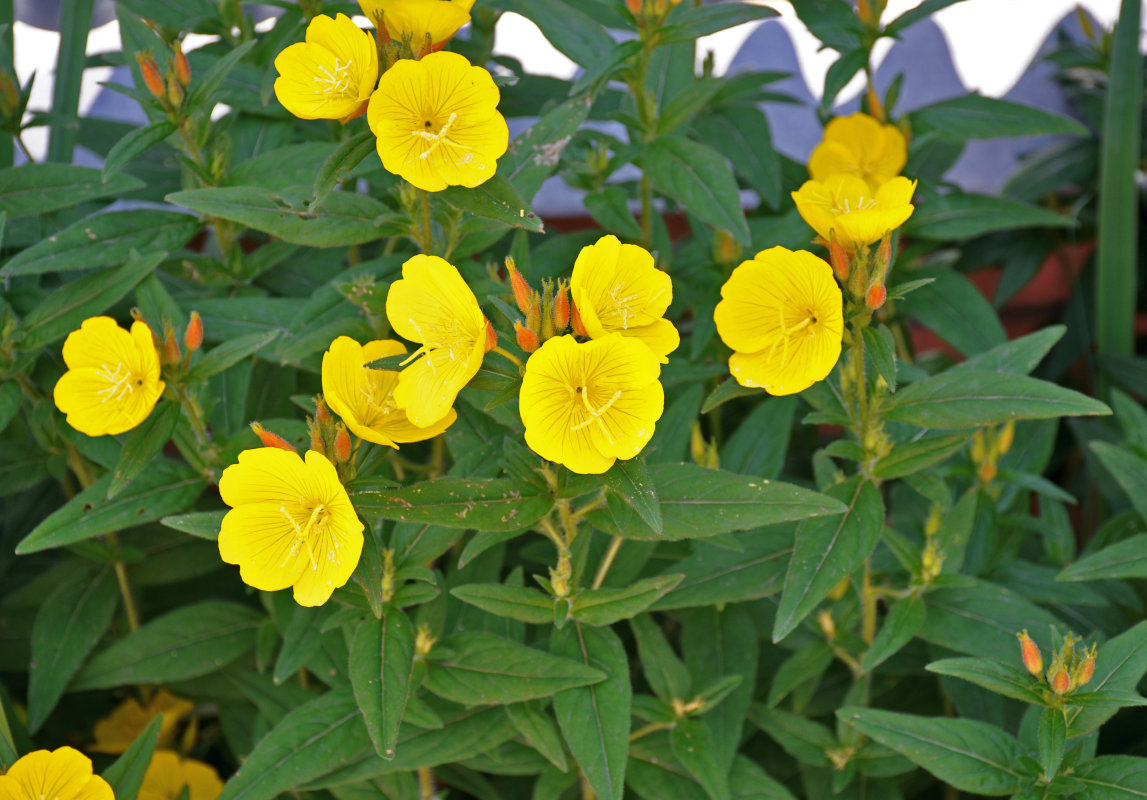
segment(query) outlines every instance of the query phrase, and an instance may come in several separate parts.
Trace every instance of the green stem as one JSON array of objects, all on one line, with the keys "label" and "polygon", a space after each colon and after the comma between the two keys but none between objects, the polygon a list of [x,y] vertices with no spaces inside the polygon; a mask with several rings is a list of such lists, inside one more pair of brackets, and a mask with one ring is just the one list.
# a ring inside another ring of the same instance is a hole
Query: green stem
[{"label": "green stem", "polygon": [[499,346],[495,346],[491,351],[500,355],[509,360],[519,367],[519,369],[524,367],[522,360],[512,353]]},{"label": "green stem", "polygon": [[605,553],[594,578],[591,588],[593,590],[599,589],[602,585],[613,562],[624,540],[621,536],[614,536],[611,541],[609,547]]},{"label": "green stem", "polygon": [[419,197],[421,217],[420,240],[419,245],[424,254],[429,255],[434,255],[432,228],[431,209],[429,194],[426,190],[419,189]]}]

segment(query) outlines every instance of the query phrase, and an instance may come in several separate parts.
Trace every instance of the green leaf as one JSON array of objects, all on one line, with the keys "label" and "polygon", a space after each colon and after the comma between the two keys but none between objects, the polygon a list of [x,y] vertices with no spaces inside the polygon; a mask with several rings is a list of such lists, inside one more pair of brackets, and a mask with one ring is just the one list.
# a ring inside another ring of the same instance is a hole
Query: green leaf
[{"label": "green leaf", "polygon": [[0,387],[0,433],[5,429],[20,408],[23,398],[20,386],[16,381],[5,381]]},{"label": "green leaf", "polygon": [[1074,391],[1048,382],[1020,375],[962,370],[942,373],[911,384],[893,395],[881,409],[886,418],[929,428],[974,428],[1006,422],[1010,420],[1110,414],[1110,409],[1105,404]]},{"label": "green leaf", "polygon": [[813,640],[801,646],[778,667],[769,688],[766,703],[770,708],[774,708],[799,686],[822,675],[835,658],[832,648],[827,642],[820,640]]},{"label": "green leaf", "polygon": [[533,198],[543,183],[558,167],[563,150],[587,118],[592,105],[592,97],[588,94],[581,94],[547,111],[530,127],[511,142],[506,153],[499,162],[498,172],[510,181],[523,198],[528,200]]},{"label": "green leaf", "polygon": [[331,616],[334,606],[318,607],[318,608],[293,605],[289,615],[283,615],[285,619],[276,619],[282,636],[282,642],[272,675],[273,680],[276,685],[282,684],[297,674],[300,668],[311,659],[319,647],[325,621]]},{"label": "green leaf", "polygon": [[19,167],[0,169],[0,211],[14,216],[46,213],[72,207],[94,199],[117,196],[142,188],[145,184],[136,178],[128,176],[120,176],[108,183],[101,182],[100,171],[91,168],[54,163],[28,163]]},{"label": "green leaf", "polygon": [[756,703],[749,710],[749,720],[772,738],[790,755],[799,762],[813,766],[826,766],[830,763],[826,755],[827,751],[838,746],[836,738],[825,726],[803,716],[784,711],[778,708],[767,708]]},{"label": "green leaf", "polygon": [[253,647],[255,630],[264,619],[263,615],[246,606],[224,601],[209,600],[184,606],[149,623],[95,655],[83,669],[69,688],[74,691],[138,684],[161,684],[195,677],[213,672],[247,652]]},{"label": "green leaf", "polygon": [[854,48],[861,43],[864,33],[863,25],[851,4],[844,0],[803,0],[793,6],[799,18],[823,45],[841,52],[845,52]]},{"label": "green leaf", "polygon": [[116,303],[156,269],[166,256],[166,252],[152,252],[147,255],[133,258],[118,268],[101,270],[69,282],[54,292],[22,320],[14,333],[22,350],[32,351],[58,340],[79,327],[83,320],[100,314]]},{"label": "green leaf", "polygon": [[82,80],[86,63],[85,54],[93,7],[93,0],[75,0],[70,4],[69,13],[62,15],[59,20],[60,37],[55,69],[52,104],[52,114],[49,118],[50,130],[48,145],[47,161],[67,163],[72,163],[78,130],[77,119]]},{"label": "green leaf", "polygon": [[118,599],[116,579],[110,566],[104,566],[65,583],[52,592],[36,614],[31,636],[32,662],[28,692],[28,728],[33,734],[39,729],[63,694],[68,683],[80,668],[109,625],[117,606]]},{"label": "green leaf", "polygon": [[252,356],[276,339],[279,334],[278,329],[229,339],[216,346],[192,367],[187,376],[187,381],[200,381],[219,373]]},{"label": "green leaf", "polygon": [[1088,800],[1136,800],[1147,796],[1147,759],[1124,755],[1105,755],[1076,766],[1072,773],[1072,777],[1086,784]]},{"label": "green leaf", "polygon": [[862,665],[864,672],[871,672],[911,641],[922,627],[926,619],[926,606],[919,594],[896,599],[883,621],[879,631],[863,657]]},{"label": "green leaf", "polygon": [[156,714],[123,754],[104,770],[102,776],[112,789],[116,800],[136,800],[146,772],[158,743],[160,731],[163,721],[163,714]]},{"label": "green leaf", "polygon": [[[218,59],[204,74],[201,79],[195,82],[195,86],[184,102],[184,110],[194,110],[204,103],[211,102],[230,73],[241,60],[256,44],[255,40],[250,40],[239,45]],[[187,24],[185,17],[181,22],[177,23],[177,28]],[[142,15],[145,19],[150,11]]]},{"label": "green leaf", "polygon": [[906,11],[884,26],[884,35],[892,37],[898,37],[899,33],[917,22],[928,18],[938,11],[964,0],[924,0],[920,4]]},{"label": "green leaf", "polygon": [[884,509],[879,490],[869,482],[855,478],[828,489],[827,495],[848,504],[842,516],[804,521],[797,529],[793,555],[790,561],[773,630],[773,642],[786,638],[836,584],[860,565],[876,545],[883,527]]},{"label": "green leaf", "polygon": [[629,518],[615,521],[609,510],[592,511],[587,517],[595,526],[612,534],[634,539],[667,540],[708,536],[812,517],[838,514],[845,509],[836,499],[785,483],[764,480],[704,468],[696,465],[663,463],[651,465],[649,469],[659,499],[664,525],[660,533],[646,526],[634,511]]},{"label": "green leaf", "polygon": [[656,611],[737,602],[769,596],[780,590],[792,548],[791,526],[778,526],[736,536],[744,543],[744,550],[740,552],[700,540],[693,543],[693,554],[684,560],[673,564],[667,571],[686,575],[681,583],[653,606]]},{"label": "green leaf", "polygon": [[436,195],[457,209],[485,219],[491,219],[511,227],[521,228],[533,233],[544,233],[544,225],[541,219],[533,213],[510,181],[500,175],[496,175],[476,187],[451,186]]},{"label": "green leaf", "polygon": [[730,778],[731,789],[735,800],[797,800],[782,784],[772,778],[758,765],[747,757],[739,755],[735,760]]},{"label": "green leaf", "polygon": [[672,198],[713,227],[728,231],[737,241],[746,246],[752,244],[749,229],[742,210],[736,182],[723,156],[712,148],[679,136],[664,136],[647,145],[642,155],[642,165],[654,188]]},{"label": "green leaf", "polygon": [[312,203],[317,206],[322,204],[342,179],[346,178],[350,173],[357,166],[375,150],[378,140],[370,130],[366,130],[341,143],[323,164],[316,176]]},{"label": "green leaf", "polygon": [[640,455],[632,459],[617,461],[602,477],[603,484],[611,492],[619,496],[637,512],[643,523],[656,532],[660,532],[663,526],[662,514],[655,486],[645,462]]},{"label": "green leaf", "polygon": [[727,770],[720,764],[714,749],[711,732],[702,721],[681,717],[674,726],[671,735],[671,742],[674,754],[685,768],[701,785],[711,800],[729,800],[730,794]]},{"label": "green leaf", "polygon": [[1050,781],[1058,772],[1063,757],[1066,737],[1066,724],[1063,710],[1059,708],[1045,708],[1040,717],[1037,739],[1038,745],[1039,761],[1043,769],[1043,776]]},{"label": "green leaf", "polygon": [[[1098,650],[1094,675],[1086,688],[1091,692],[1109,691],[1120,692],[1134,692],[1147,670],[1147,621],[1143,621],[1105,643]],[[1068,713],[1069,737],[1074,737],[1093,730],[1112,716],[1117,709],[1110,707],[1084,708],[1077,713]]]},{"label": "green leaf", "polygon": [[1084,581],[1120,578],[1140,578],[1147,577],[1147,534],[1139,534],[1087,555],[1065,568],[1057,577],[1056,581]]},{"label": "green leaf", "polygon": [[600,669],[587,666],[579,659],[575,661],[528,647],[511,640],[485,633],[465,632],[444,639],[437,645],[450,654],[439,656],[433,651],[427,656],[426,688],[443,698],[466,704],[484,703],[503,704],[551,696],[556,692],[599,682],[607,677]]},{"label": "green leaf", "polygon": [[618,589],[608,588],[583,591],[574,598],[570,613],[574,619],[595,626],[610,625],[621,620],[631,618],[645,610],[680,583],[685,575],[677,574],[642,579],[627,587]]},{"label": "green leaf", "polygon": [[334,689],[287,714],[256,746],[237,771],[227,782],[218,800],[268,800],[329,774],[368,750],[374,753],[362,721],[362,715],[349,685]]},{"label": "green leaf", "polygon": [[177,212],[147,209],[136,209],[131,211],[115,211],[102,213],[82,219],[54,235],[20,252],[0,269],[0,277],[39,274],[55,271],[66,271],[122,264],[134,256],[132,250],[144,255],[157,251],[171,252],[180,249],[201,227],[200,221],[193,216]]},{"label": "green leaf", "polygon": [[111,532],[151,522],[188,507],[199,494],[205,483],[203,478],[185,465],[161,459],[131,483],[128,488],[114,499],[106,499],[106,493],[112,479],[112,474],[105,474],[90,487],[77,495],[42,521],[17,545],[16,552],[22,555],[71,544]]},{"label": "green leaf", "polygon": [[1147,522],[1147,459],[1127,449],[1102,441],[1092,441],[1090,447],[1129,498],[1142,519]]},{"label": "green leaf", "polygon": [[866,354],[871,360],[876,369],[877,374],[883,378],[888,386],[888,391],[895,393],[897,385],[897,371],[895,345],[890,328],[882,325],[878,327],[866,326],[862,331]]},{"label": "green leaf", "polygon": [[1005,137],[1056,135],[1088,136],[1089,132],[1085,126],[1075,120],[1037,108],[999,99],[972,94],[963,94],[918,109],[907,115],[914,134],[932,133],[940,138],[959,141]]},{"label": "green leaf", "polygon": [[251,228],[263,231],[287,242],[314,247],[329,247],[362,244],[406,232],[406,226],[389,208],[374,198],[349,192],[334,192],[315,208],[310,205],[310,191],[304,189],[286,196],[253,186],[233,186],[179,191],[166,196],[167,202],[207,215],[234,221]]},{"label": "green leaf", "polygon": [[415,633],[413,624],[399,608],[389,607],[381,620],[368,617],[357,628],[350,650],[350,676],[355,698],[362,711],[367,730],[378,754],[387,760],[395,757],[400,725],[405,710],[413,666]]},{"label": "green leaf", "polygon": [[873,470],[876,477],[887,480],[906,476],[942,462],[964,447],[969,440],[968,436],[960,434],[945,436],[937,436],[911,441],[896,445],[889,454],[878,460]]},{"label": "green leaf", "polygon": [[363,515],[410,522],[429,523],[451,528],[476,529],[489,532],[522,530],[535,523],[551,509],[553,502],[551,497],[531,483],[514,479],[442,478],[396,489],[390,489],[379,492],[357,491],[352,494],[355,507]]},{"label": "green leaf", "polygon": [[741,422],[726,442],[720,454],[721,467],[725,470],[772,479],[780,474],[787,451],[797,404],[796,397],[772,397],[766,401],[757,404]]},{"label": "green leaf", "polygon": [[615,185],[607,185],[586,194],[583,201],[586,209],[597,223],[605,229],[616,233],[626,238],[638,240],[642,237],[641,229],[628,205],[628,198],[624,190]]},{"label": "green leaf", "polygon": [[1029,375],[1065,333],[1066,327],[1062,325],[1053,325],[1036,332],[1001,344],[987,351],[973,355],[963,362],[952,367],[948,372],[961,371],[992,372],[1011,373]]},{"label": "green leaf", "polygon": [[506,705],[505,710],[513,725],[531,747],[538,751],[558,769],[564,772],[568,770],[568,762],[562,742],[560,731],[555,721],[541,709],[537,702],[524,702]]},{"label": "green leaf", "polygon": [[552,45],[581,66],[589,67],[613,48],[613,41],[603,26],[576,6],[566,4],[558,0],[499,0],[498,7],[518,13],[535,22]]},{"label": "green leaf", "polygon": [[924,640],[956,651],[991,659],[1000,658],[1001,654],[1018,654],[1016,632],[1030,628],[1034,639],[1047,649],[1048,643],[1041,634],[1058,623],[1056,617],[1017,593],[984,580],[967,579],[962,585],[934,588],[924,596],[928,608],[926,620],[918,635]]},{"label": "green leaf", "polygon": [[[771,208],[779,208],[781,200],[781,161],[773,145],[768,121],[763,112],[752,106],[729,106],[718,111],[708,110],[694,120],[693,127],[699,140],[720,143],[722,152],[728,157],[734,168]],[[705,8],[751,8],[751,6],[714,6]],[[759,9],[768,7],[755,6]]]},{"label": "green leaf", "polygon": [[573,756],[600,800],[621,800],[629,748],[628,740],[632,691],[625,649],[616,633],[608,627],[586,627],[575,622],[553,631],[551,642],[553,652],[605,673],[607,680],[591,685],[565,690],[554,695],[554,709],[560,728]]},{"label": "green leaf", "polygon": [[[9,716],[14,716],[11,711],[6,710],[6,704],[0,696],[0,768],[7,770],[20,758],[9,722]],[[7,708],[11,708],[11,704],[7,704]]]},{"label": "green leaf", "polygon": [[938,674],[961,678],[994,692],[1023,702],[1039,706],[1045,705],[1045,700],[1039,684],[1026,672],[1017,668],[982,658],[949,658],[933,662],[925,666],[927,670]]},{"label": "green leaf", "polygon": [[196,512],[180,515],[166,516],[159,520],[161,525],[204,539],[217,540],[221,527],[222,520],[227,511],[221,510],[219,511]]},{"label": "green leaf", "polygon": [[1029,228],[1071,228],[1077,224],[1074,220],[1044,208],[1001,197],[953,192],[943,196],[930,196],[927,201],[919,205],[902,230],[906,235],[935,241],[963,240],[995,232]]},{"label": "green leaf", "polygon": [[173,434],[181,413],[180,406],[175,403],[161,403],[158,409],[128,434],[118,463],[107,491],[107,499],[112,499],[131,483],[149,464],[153,463]]},{"label": "green leaf", "polygon": [[733,399],[740,397],[760,395],[765,393],[763,389],[741,386],[735,379],[727,378],[717,385],[715,389],[706,397],[700,410],[702,414],[706,414],[721,405]]},{"label": "green leaf", "polygon": [[101,174],[101,179],[107,186],[123,177],[118,175],[119,171],[152,147],[164,141],[178,129],[170,120],[163,119],[143,127],[133,128],[111,148],[107,155]]},{"label": "green leaf", "polygon": [[1031,779],[1018,771],[1017,766],[1024,754],[1019,744],[1012,736],[992,725],[979,721],[945,718],[929,718],[864,708],[846,707],[837,712],[838,718],[880,743],[900,753],[941,780],[962,791],[990,795],[1014,794],[1022,789]]},{"label": "green leaf", "polygon": [[912,293],[901,305],[904,312],[933,331],[963,354],[972,355],[1000,345],[1008,340],[994,308],[964,275],[948,269],[935,269],[926,273],[936,279]]},{"label": "green leaf", "polygon": [[673,16],[671,24],[661,28],[658,32],[657,45],[662,46],[673,43],[689,41],[742,24],[777,16],[777,12],[768,7],[748,4],[729,4],[723,5],[687,8]]},{"label": "green leaf", "polygon": [[533,588],[508,586],[498,583],[476,583],[451,588],[450,593],[464,602],[496,615],[534,624],[547,624],[554,620],[554,599],[548,595]]},{"label": "green leaf", "polygon": [[838,59],[831,64],[826,74],[824,88],[821,101],[821,108],[827,111],[832,108],[837,97],[840,92],[856,74],[867,66],[869,58],[869,47],[859,46],[842,53]]}]

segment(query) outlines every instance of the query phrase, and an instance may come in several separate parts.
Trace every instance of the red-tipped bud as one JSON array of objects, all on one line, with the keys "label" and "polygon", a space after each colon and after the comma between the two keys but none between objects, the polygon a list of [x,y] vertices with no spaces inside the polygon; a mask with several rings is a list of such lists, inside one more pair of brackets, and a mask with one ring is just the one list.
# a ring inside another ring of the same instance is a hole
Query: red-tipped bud
[{"label": "red-tipped bud", "polygon": [[333,424],[334,420],[322,396],[320,395],[313,398],[316,409],[315,421],[318,426],[324,428]]},{"label": "red-tipped bud", "polygon": [[529,328],[524,326],[520,321],[515,321],[514,325],[514,329],[518,345],[524,352],[531,353],[537,350],[539,346],[539,335]]},{"label": "red-tipped bud", "polygon": [[990,460],[986,460],[978,467],[978,475],[981,481],[986,484],[994,480],[998,474],[998,469],[996,464]]},{"label": "red-tipped bud", "polygon": [[891,232],[883,237],[877,250],[876,257],[875,271],[882,278],[886,276],[891,263]]},{"label": "red-tipped bud", "polygon": [[153,96],[160,99],[164,98],[166,91],[166,86],[156,64],[153,57],[149,54],[137,53],[136,58],[146,87]]},{"label": "red-tipped bud", "polygon": [[878,282],[870,286],[867,291],[865,297],[866,306],[873,310],[879,309],[885,303],[887,296],[887,292],[884,284]]},{"label": "red-tipped bud", "polygon": [[197,311],[192,311],[184,335],[184,343],[189,352],[193,352],[197,350],[201,347],[203,341],[204,331],[202,320]]},{"label": "red-tipped bud", "polygon": [[498,342],[497,334],[489,320],[485,317],[486,329],[486,335],[485,352],[490,352],[497,346]]},{"label": "red-tipped bud", "polygon": [[309,449],[325,455],[326,449],[322,429],[315,420],[308,418],[308,431],[310,438],[310,444]]},{"label": "red-tipped bud", "polygon": [[642,12],[643,0],[625,0],[626,7],[632,14],[636,16]]},{"label": "red-tipped bud", "polygon": [[579,336],[588,338],[588,334],[584,326],[580,313],[577,308],[576,304],[571,302],[571,322],[574,332]]},{"label": "red-tipped bud", "polygon": [[186,56],[181,49],[181,47],[178,43],[175,47],[175,58],[174,65],[176,78],[181,86],[185,88],[188,87],[191,81],[191,70]]},{"label": "red-tipped bud", "polygon": [[163,364],[173,364],[178,362],[181,357],[181,351],[173,328],[167,323],[164,323]]},{"label": "red-tipped bud", "polygon": [[1087,651],[1082,662],[1077,669],[1074,682],[1077,687],[1085,685],[1092,679],[1095,670],[1096,652],[1096,647],[1094,644],[1091,649]]},{"label": "red-tipped bud", "polygon": [[848,280],[851,268],[851,260],[847,251],[834,238],[829,242],[830,260],[835,276],[842,283]]},{"label": "red-tipped bud", "polygon": [[1026,669],[1034,676],[1038,676],[1043,671],[1043,662],[1041,652],[1036,644],[1030,637],[1026,629],[1017,635],[1020,643],[1022,660]]},{"label": "red-tipped bud", "polygon": [[265,447],[273,447],[292,452],[297,452],[296,448],[279,435],[264,429],[262,425],[257,422],[253,422],[250,426],[252,430],[259,438]]},{"label": "red-tipped bud", "polygon": [[335,459],[337,463],[344,463],[350,460],[352,445],[351,439],[344,425],[341,422],[336,425],[336,432],[333,445]]},{"label": "red-tipped bud", "polygon": [[516,268],[513,257],[506,256],[505,263],[509,274],[513,296],[520,311],[524,314],[528,314],[530,308],[536,304],[532,291],[523,275]]},{"label": "red-tipped bud", "polygon": [[553,320],[555,333],[562,333],[568,327],[570,319],[570,307],[568,285],[564,279],[559,279],[556,294],[553,305]]},{"label": "red-tipped bud", "polygon": [[1068,671],[1061,666],[1053,666],[1048,675],[1048,683],[1057,695],[1061,695],[1067,692],[1071,686],[1071,680]]}]

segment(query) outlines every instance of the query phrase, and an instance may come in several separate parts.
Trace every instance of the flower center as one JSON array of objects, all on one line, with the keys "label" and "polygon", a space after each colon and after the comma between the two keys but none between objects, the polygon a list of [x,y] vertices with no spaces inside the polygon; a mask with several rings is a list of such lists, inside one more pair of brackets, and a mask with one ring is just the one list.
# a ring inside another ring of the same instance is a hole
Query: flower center
[{"label": "flower center", "polygon": [[431,143],[418,157],[425,160],[443,143],[468,151],[473,149],[455,141],[448,136],[452,125],[456,122],[458,116],[457,112],[452,112],[445,124],[434,132],[434,122],[431,118],[424,119],[423,128],[411,131],[412,136],[419,137]]},{"label": "flower center", "polygon": [[320,63],[317,68],[321,75],[313,75],[313,81],[317,84],[314,91],[317,96],[314,110],[318,110],[325,104],[354,94],[351,85],[351,78],[349,70],[353,64],[353,60],[349,60],[344,64],[336,56],[333,71]]},{"label": "flower center", "polygon": [[836,198],[832,211],[837,214],[846,214],[858,211],[867,210],[876,206],[876,202],[875,198],[867,199],[862,195],[854,199],[846,197]]},{"label": "flower center", "polygon": [[587,386],[578,386],[576,391],[590,417],[572,426],[569,430],[574,431],[582,429],[596,422],[599,426],[611,445],[616,444],[601,416],[612,407],[622,395],[622,390],[615,391],[608,401],[594,409],[588,397],[589,391]]},{"label": "flower center", "polygon": [[370,425],[380,418],[384,418],[392,414],[398,408],[391,392],[385,390],[381,377],[373,374],[378,371],[363,367],[368,373],[365,384],[359,387],[359,391],[366,399],[370,412],[369,418],[364,420],[365,424]]},{"label": "flower center", "polygon": [[407,318],[423,344],[398,365],[404,367],[425,353],[430,372],[435,375],[436,363],[431,356],[443,351],[448,362],[467,360],[474,344],[474,337],[460,325],[456,319],[443,320],[441,325],[436,324],[424,329],[414,318]]},{"label": "flower center", "polygon": [[770,358],[774,355],[778,346],[782,348],[781,359],[781,368],[787,365],[789,358],[790,339],[804,331],[803,338],[815,337],[816,331],[815,326],[817,319],[814,311],[809,311],[803,319],[791,327],[786,326],[783,308],[779,304],[777,306],[780,337],[771,347],[769,353]]},{"label": "flower center", "polygon": [[105,403],[109,400],[118,401],[134,391],[138,387],[142,387],[143,380],[131,372],[122,362],[118,362],[113,370],[111,366],[107,364],[103,365],[97,370],[97,374],[109,384],[97,392],[101,397],[101,403]]},{"label": "flower center", "polygon": [[330,514],[320,502],[311,511],[309,516],[304,525],[300,525],[295,516],[284,506],[280,506],[280,512],[289,523],[295,532],[295,541],[289,557],[298,552],[298,546],[301,542],[306,548],[313,569],[317,571],[318,567],[311,544],[312,537],[321,537],[330,518]]}]

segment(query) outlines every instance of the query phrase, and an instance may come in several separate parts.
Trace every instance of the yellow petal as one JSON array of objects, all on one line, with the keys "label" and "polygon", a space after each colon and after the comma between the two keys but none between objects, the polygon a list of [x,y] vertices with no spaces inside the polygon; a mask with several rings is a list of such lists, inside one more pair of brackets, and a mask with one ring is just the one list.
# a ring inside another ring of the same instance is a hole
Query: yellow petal
[{"label": "yellow petal", "polygon": [[295,453],[272,447],[264,447],[242,451],[238,458],[238,463],[227,467],[223,472],[219,485],[221,497],[226,504],[235,507],[248,503],[271,503],[275,504],[294,503],[298,501],[300,487],[306,485],[308,479],[302,459]]},{"label": "yellow petal", "polygon": [[103,778],[93,775],[91,760],[72,747],[62,747],[54,751],[41,750],[30,753],[17,760],[7,774],[0,777],[0,798],[5,800],[114,800],[114,794],[109,784]]},{"label": "yellow petal", "polygon": [[370,97],[378,77],[378,63],[377,48],[371,36],[362,30],[347,16],[338,13],[336,20],[323,15],[315,16],[307,27],[306,42],[293,44],[281,52],[274,61],[278,75],[274,87],[277,98],[288,111],[303,119],[342,119],[356,113]]},{"label": "yellow petal", "polygon": [[221,557],[224,562],[240,566],[240,575],[245,584],[266,591],[276,591],[292,586],[310,565],[308,551],[297,542],[296,532],[284,514],[282,505],[270,502],[244,504],[232,509],[224,517],[218,541]]},{"label": "yellow petal", "polygon": [[214,768],[200,761],[182,758],[174,751],[157,749],[148,765],[138,795],[138,800],[177,800],[184,789],[188,790],[189,800],[216,800],[223,788],[223,784]]},{"label": "yellow petal", "polygon": [[437,0],[392,0],[383,13],[382,20],[390,37],[410,44],[412,51],[425,52],[428,38],[430,45],[442,43],[449,39],[470,20],[469,10],[454,3]]}]

